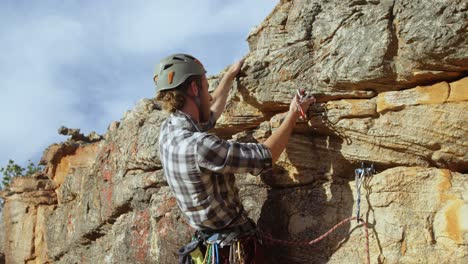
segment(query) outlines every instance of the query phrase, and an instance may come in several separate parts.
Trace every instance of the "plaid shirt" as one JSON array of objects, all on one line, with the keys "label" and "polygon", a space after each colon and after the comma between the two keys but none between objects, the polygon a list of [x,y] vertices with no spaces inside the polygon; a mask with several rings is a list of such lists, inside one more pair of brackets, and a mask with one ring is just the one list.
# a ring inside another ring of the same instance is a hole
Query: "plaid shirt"
[{"label": "plaid shirt", "polygon": [[164,121],[161,127],[159,141],[160,156],[165,176],[181,210],[188,219],[190,225],[199,230],[209,229],[214,230],[244,224],[247,220],[243,213],[243,207],[240,201],[233,173],[250,173],[257,175],[267,169],[271,169],[272,163],[271,154],[268,148],[262,144],[229,142],[209,133],[204,132],[214,126],[215,122],[213,115],[208,123],[203,126],[195,123],[190,117],[181,111],[177,111]]}]

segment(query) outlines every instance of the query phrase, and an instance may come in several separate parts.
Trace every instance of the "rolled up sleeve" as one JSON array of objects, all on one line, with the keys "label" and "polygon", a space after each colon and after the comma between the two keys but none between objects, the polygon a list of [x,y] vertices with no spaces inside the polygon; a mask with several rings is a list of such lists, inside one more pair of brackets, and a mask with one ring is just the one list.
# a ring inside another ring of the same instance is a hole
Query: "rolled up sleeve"
[{"label": "rolled up sleeve", "polygon": [[219,173],[249,173],[256,175],[271,169],[272,165],[272,160],[270,150],[265,145],[257,143],[245,143],[231,142],[221,139],[214,135],[206,134],[197,143],[198,163],[200,168],[204,168]]}]

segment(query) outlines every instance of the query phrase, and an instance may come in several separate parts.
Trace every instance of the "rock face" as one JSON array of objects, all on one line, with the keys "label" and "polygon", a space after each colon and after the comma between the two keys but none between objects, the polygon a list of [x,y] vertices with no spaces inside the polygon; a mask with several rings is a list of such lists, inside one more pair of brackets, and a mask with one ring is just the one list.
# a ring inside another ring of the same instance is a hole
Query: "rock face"
[{"label": "rock face", "polygon": [[[281,1],[261,25],[252,30],[248,38],[250,49],[241,76],[232,89],[225,114],[220,118],[214,132],[223,137],[241,141],[264,141],[279,125],[296,88],[307,88],[319,101],[307,111],[312,120],[297,125],[287,147],[271,173],[257,177],[241,174],[236,177],[245,209],[263,231],[285,240],[312,240],[355,213],[357,190],[353,171],[364,163],[374,165],[378,173],[365,179],[361,189],[361,216],[369,225],[370,253],[371,263],[468,263],[468,76],[468,4],[461,0],[300,1]],[[118,122],[112,123],[104,136],[86,140],[75,137],[64,143],[51,145],[44,153],[41,163],[46,165],[46,170],[31,177],[18,178],[0,195],[6,199],[4,211],[5,231],[4,251],[7,263],[176,263],[176,250],[190,239],[193,232],[179,211],[162,174],[157,145],[160,124],[166,116],[152,99],[143,99]],[[362,224],[354,221],[346,224],[319,243],[306,248],[265,245],[271,263],[360,263],[365,261],[365,238]],[[211,78],[211,87],[215,86],[218,76]]]},{"label": "rock face", "polygon": [[14,178],[10,187],[5,191],[1,195],[7,199],[3,209],[3,217],[5,230],[4,247],[6,263],[21,263],[34,261],[36,259],[40,259],[44,262],[48,261],[46,239],[45,234],[47,226],[45,221],[57,204],[57,199],[54,191],[56,187],[55,183],[40,173],[28,177],[24,177]]},{"label": "rock face", "polygon": [[[4,217],[0,216],[0,264],[4,264],[5,262],[4,248],[5,234],[5,230],[4,225],[3,218]],[[2,213],[1,215],[3,215]]]}]

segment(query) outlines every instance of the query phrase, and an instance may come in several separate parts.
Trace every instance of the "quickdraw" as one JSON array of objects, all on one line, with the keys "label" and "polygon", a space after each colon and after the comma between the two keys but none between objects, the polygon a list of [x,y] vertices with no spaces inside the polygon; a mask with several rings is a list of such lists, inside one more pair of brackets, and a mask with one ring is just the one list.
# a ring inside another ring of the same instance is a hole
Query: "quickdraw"
[{"label": "quickdraw", "polygon": [[303,89],[297,89],[297,91],[296,92],[299,99],[300,100],[296,101],[296,104],[301,115],[303,119],[303,120],[307,122],[309,120],[306,113],[305,113],[300,104],[301,103],[302,103],[304,99],[312,97],[313,96],[309,94]]},{"label": "quickdraw", "polygon": [[296,104],[299,110],[302,117],[306,122],[307,118],[307,117],[302,108],[300,104],[304,99],[306,95],[306,92],[303,90],[299,90],[298,88],[297,93],[297,95],[299,99],[299,101],[296,101]]},{"label": "quickdraw", "polygon": [[218,264],[222,261],[221,250],[225,247],[229,247],[229,263],[234,264],[243,264],[245,255],[242,240],[247,237],[255,234],[255,224],[248,222],[240,226],[222,231],[218,233],[213,233],[202,231],[197,231],[191,240],[198,242],[200,246],[205,246],[207,250],[203,250],[205,253],[199,262],[195,262],[193,263],[206,264]]},{"label": "quickdraw", "polygon": [[374,166],[372,163],[370,166],[366,167],[364,163],[361,163],[361,168],[355,169],[355,174],[356,194],[357,207],[356,210],[356,217],[358,222],[362,220],[360,217],[360,213],[361,195],[361,187],[365,177],[367,177],[372,176],[375,172]]},{"label": "quickdraw", "polygon": [[[205,252],[205,257],[203,260],[202,264],[220,264],[220,254],[219,250],[220,246],[218,243],[207,243],[206,254]],[[229,259],[229,263],[236,264],[244,264],[244,254],[243,247],[241,241],[238,240],[231,245],[230,244]]]}]

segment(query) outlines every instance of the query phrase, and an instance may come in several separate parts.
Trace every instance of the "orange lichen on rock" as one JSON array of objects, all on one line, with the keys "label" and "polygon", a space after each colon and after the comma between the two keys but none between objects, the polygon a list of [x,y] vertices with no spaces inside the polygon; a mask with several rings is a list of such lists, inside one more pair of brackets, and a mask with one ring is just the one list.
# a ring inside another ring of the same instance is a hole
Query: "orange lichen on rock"
[{"label": "orange lichen on rock", "polygon": [[453,195],[447,193],[447,192],[452,186],[451,179],[452,181],[452,175],[450,171],[448,170],[440,170],[441,181],[440,182],[438,186],[439,196],[440,202],[446,202],[446,201],[455,199],[457,198]]},{"label": "orange lichen on rock", "polygon": [[147,261],[148,253],[150,246],[149,240],[150,234],[150,215],[147,210],[143,210],[136,213],[134,217],[131,235],[131,247],[135,249],[134,253],[135,255],[135,260],[139,263],[143,263]]},{"label": "orange lichen on rock", "polygon": [[90,167],[95,160],[98,152],[98,144],[90,144],[92,145],[79,146],[73,155],[68,155],[63,157],[57,165],[55,172],[55,174],[53,178],[56,184],[60,185],[64,182],[65,178],[73,169],[83,167],[84,168]]},{"label": "orange lichen on rock", "polygon": [[403,240],[401,244],[401,254],[404,256],[406,253],[407,249],[407,245],[406,240]]},{"label": "orange lichen on rock", "polygon": [[172,210],[176,205],[176,200],[174,197],[170,197],[170,198],[165,199],[165,202],[158,206],[156,210],[156,215],[160,216],[164,216],[164,215]]}]

